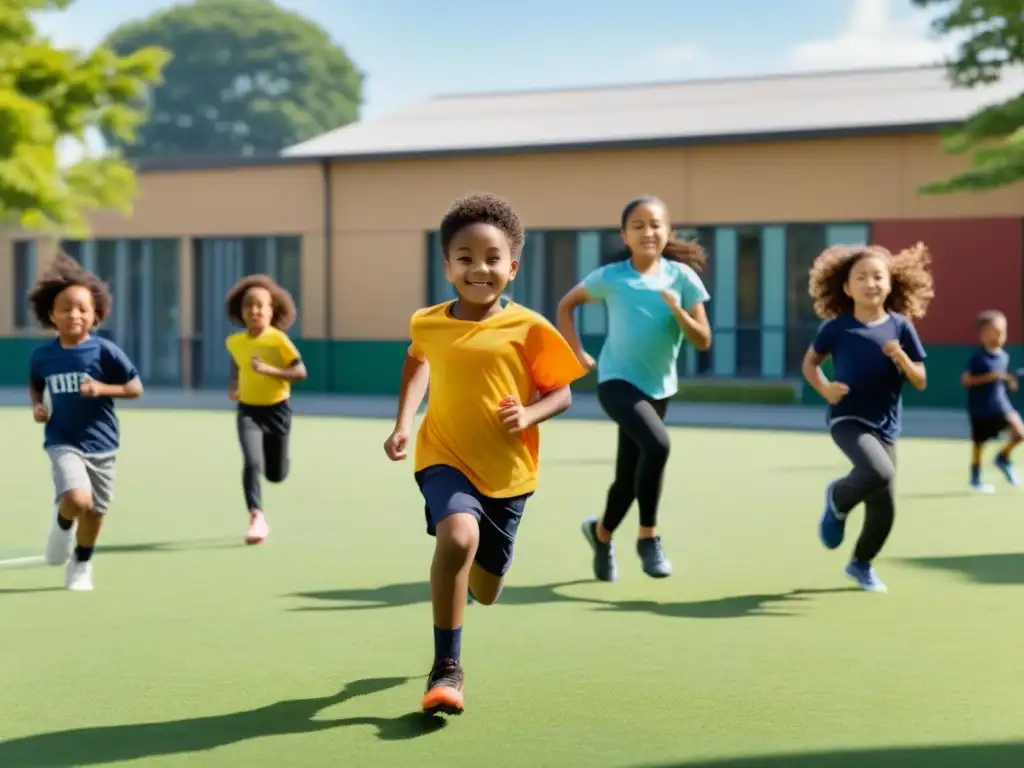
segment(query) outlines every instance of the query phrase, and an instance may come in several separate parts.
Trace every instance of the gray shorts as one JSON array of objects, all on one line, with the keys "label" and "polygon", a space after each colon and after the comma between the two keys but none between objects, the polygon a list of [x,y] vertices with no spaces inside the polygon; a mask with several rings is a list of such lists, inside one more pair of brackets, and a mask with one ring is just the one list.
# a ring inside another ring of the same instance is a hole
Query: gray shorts
[{"label": "gray shorts", "polygon": [[51,461],[52,473],[55,492],[55,500],[59,502],[65,493],[72,490],[89,490],[92,495],[94,511],[99,514],[105,514],[113,500],[115,477],[116,454],[86,454],[67,446],[54,446],[46,449]]}]

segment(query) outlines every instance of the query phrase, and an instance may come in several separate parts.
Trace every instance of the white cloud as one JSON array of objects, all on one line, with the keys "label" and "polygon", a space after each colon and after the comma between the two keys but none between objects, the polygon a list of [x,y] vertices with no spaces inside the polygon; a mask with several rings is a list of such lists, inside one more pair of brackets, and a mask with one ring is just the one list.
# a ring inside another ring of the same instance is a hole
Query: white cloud
[{"label": "white cloud", "polygon": [[854,0],[846,25],[835,37],[798,43],[787,53],[785,61],[787,67],[800,70],[853,69],[890,66],[907,66],[939,63],[955,48],[955,41],[935,39],[930,30],[931,17],[923,12],[913,11],[898,16],[894,13],[892,0]]}]

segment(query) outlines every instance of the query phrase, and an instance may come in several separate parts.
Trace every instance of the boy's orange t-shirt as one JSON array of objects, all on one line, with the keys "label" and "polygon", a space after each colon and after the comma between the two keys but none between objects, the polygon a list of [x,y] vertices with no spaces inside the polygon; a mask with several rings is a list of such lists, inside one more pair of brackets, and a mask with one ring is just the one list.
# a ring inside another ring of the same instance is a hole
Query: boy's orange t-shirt
[{"label": "boy's orange t-shirt", "polygon": [[513,302],[497,313],[479,322],[458,320],[451,315],[452,301],[418,311],[411,318],[409,355],[430,365],[428,406],[416,439],[415,471],[438,465],[448,465],[461,471],[483,496],[506,498],[533,492],[537,484],[539,449],[539,428],[535,425],[519,433],[509,433],[498,416],[501,401],[510,395],[527,406],[539,395],[565,386],[587,374],[566,341],[544,317]]}]

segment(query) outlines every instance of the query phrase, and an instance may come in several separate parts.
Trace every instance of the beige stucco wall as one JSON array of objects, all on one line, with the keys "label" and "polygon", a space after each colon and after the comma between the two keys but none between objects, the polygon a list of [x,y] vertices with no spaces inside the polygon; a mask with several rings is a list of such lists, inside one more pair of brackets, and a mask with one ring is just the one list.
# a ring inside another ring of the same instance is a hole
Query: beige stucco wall
[{"label": "beige stucco wall", "polygon": [[[333,317],[328,330],[323,175],[318,163],[189,171],[148,172],[140,175],[140,196],[130,217],[104,213],[91,218],[94,237],[181,237],[182,337],[193,333],[191,238],[204,236],[297,235],[303,236],[303,331],[305,336],[362,339],[400,338],[406,334],[408,315],[424,302],[426,281],[425,232],[435,228],[452,199],[476,189],[502,194],[514,204],[529,228],[614,228],[623,202],[640,193],[658,194],[668,203],[675,223],[693,225],[743,223],[852,221],[867,222],[888,219],[999,216],[1024,217],[1024,184],[986,193],[924,198],[915,193],[919,185],[965,168],[965,159],[944,155],[935,134],[885,137],[711,145],[643,150],[545,153],[509,156],[339,162],[332,167]],[[0,242],[0,295],[11,296],[11,247],[8,238]],[[10,332],[10,311],[0,316],[0,333]],[[39,250],[42,263],[52,250],[53,240]]]}]

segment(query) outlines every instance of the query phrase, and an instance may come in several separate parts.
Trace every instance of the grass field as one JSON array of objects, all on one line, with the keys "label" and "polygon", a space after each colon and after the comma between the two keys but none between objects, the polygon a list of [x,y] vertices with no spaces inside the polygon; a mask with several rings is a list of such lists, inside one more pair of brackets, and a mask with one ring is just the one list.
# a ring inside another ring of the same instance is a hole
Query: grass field
[{"label": "grass field", "polygon": [[[410,466],[389,464],[380,448],[389,426],[381,421],[297,419],[291,478],[266,492],[272,537],[264,547],[245,548],[238,453],[230,414],[132,411],[124,414],[118,497],[95,562],[96,593],[65,593],[60,569],[0,567],[0,767],[15,768],[118,765],[307,768],[327,766],[716,766],[721,768],[980,767],[1024,765],[1024,497],[1001,484],[993,497],[965,496],[965,443],[907,440],[900,445],[900,496],[896,528],[878,568],[891,593],[877,596],[849,590],[842,576],[843,554],[824,551],[814,535],[824,481],[845,466],[825,435],[676,430],[661,527],[678,574],[661,582],[642,576],[631,543],[635,512],[619,537],[620,582],[593,584],[579,520],[602,506],[615,438],[608,424],[565,421],[545,427],[541,487],[529,507],[505,594],[498,606],[468,608],[464,653],[468,713],[441,726],[415,714],[432,650],[426,574],[431,550]],[[25,409],[0,412],[5,510],[0,560],[38,554],[49,521],[49,476],[39,430]]]}]

